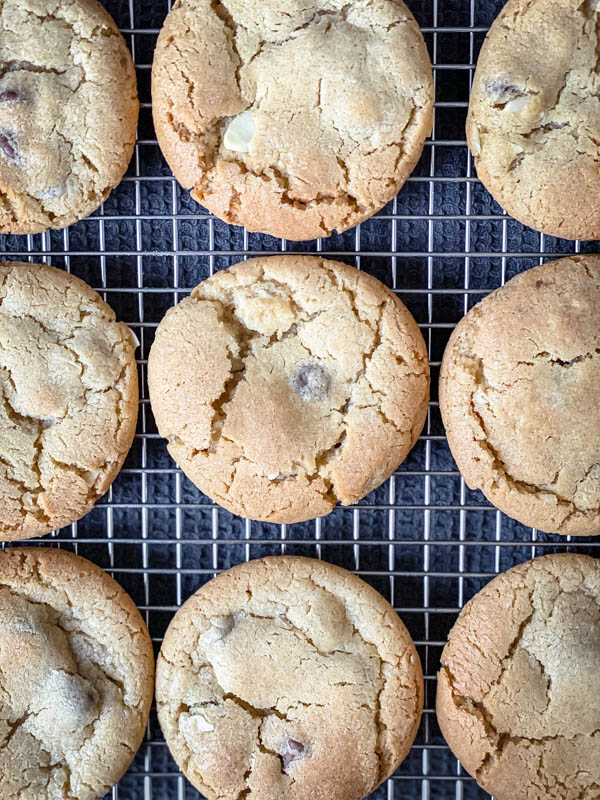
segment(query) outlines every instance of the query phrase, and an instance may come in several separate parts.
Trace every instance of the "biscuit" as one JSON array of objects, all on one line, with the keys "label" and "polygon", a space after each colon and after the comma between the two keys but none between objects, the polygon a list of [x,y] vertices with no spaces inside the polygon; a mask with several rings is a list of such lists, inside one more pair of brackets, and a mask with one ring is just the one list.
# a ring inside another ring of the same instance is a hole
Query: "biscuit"
[{"label": "biscuit", "polygon": [[463,318],[451,336],[442,363],[440,375],[440,406],[450,449],[470,489],[479,489],[501,510],[525,524],[552,533],[583,535],[600,534],[600,417],[598,413],[598,388],[600,384],[600,258],[596,256],[576,256],[544,264],[521,274],[480,302]]},{"label": "biscuit", "polygon": [[434,91],[430,59],[418,25],[401,0],[258,0],[176,0],[158,39],[152,73],[153,120],[161,150],[180,184],[191,191],[192,197],[224,221],[292,240],[308,240],[343,231],[370,217],[393,198],[415,167],[432,125]]},{"label": "biscuit", "polygon": [[172,754],[192,784],[210,800],[233,800],[246,796],[260,800],[361,800],[392,774],[409,750],[418,728],[423,702],[423,680],[419,659],[409,633],[388,602],[372,588],[346,570],[312,559],[282,556],[263,559],[237,566],[204,585],[176,614],[167,631],[157,663],[156,699],[160,724]]},{"label": "biscuit", "polygon": [[60,549],[14,548],[0,553],[0,796],[5,800],[92,800],[102,797],[121,777],[141,744],[152,700],[154,665],[153,652],[149,634],[132,600],[119,585],[102,570],[85,559]]},{"label": "biscuit", "polygon": [[87,216],[100,206],[125,173],[135,145],[138,105],[135,71],[129,51],[112,18],[96,0],[3,0],[0,4],[0,233],[29,234],[67,226]]},{"label": "biscuit", "polygon": [[438,680],[437,715],[440,728],[453,752],[479,784],[499,800],[591,800],[600,796],[600,563],[584,555],[555,554],[528,561],[495,578],[466,605],[453,628],[443,652]]},{"label": "biscuit", "polygon": [[341,263],[304,256],[278,256],[250,260],[220,272],[197,286],[191,296],[167,312],[157,331],[148,362],[148,382],[153,411],[160,434],[168,439],[169,452],[189,478],[207,495],[230,511],[255,519],[282,523],[304,520],[329,513],[338,501],[346,505],[356,502],[386,480],[401,463],[420,434],[427,412],[429,378],[426,345],[414,320],[402,303],[375,278]]},{"label": "biscuit", "polygon": [[474,77],[467,123],[467,139],[474,157],[478,176],[497,202],[516,219],[544,233],[569,239],[600,239],[600,204],[599,163],[600,117],[598,113],[598,52],[600,21],[597,0],[509,0],[490,30],[481,51]]},{"label": "biscuit", "polygon": [[122,465],[133,440],[137,418],[138,391],[134,336],[124,324],[115,322],[115,314],[93,289],[72,275],[45,265],[8,262],[0,264],[0,540],[27,538],[41,535],[77,520],[91,509],[97,499],[106,492]]}]

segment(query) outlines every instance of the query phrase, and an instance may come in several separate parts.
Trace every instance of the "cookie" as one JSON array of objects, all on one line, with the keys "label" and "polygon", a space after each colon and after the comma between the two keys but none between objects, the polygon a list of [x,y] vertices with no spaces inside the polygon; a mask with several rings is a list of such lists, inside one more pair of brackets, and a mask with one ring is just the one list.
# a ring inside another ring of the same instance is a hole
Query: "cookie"
[{"label": "cookie", "polygon": [[138,391],[134,336],[125,324],[116,322],[113,310],[86,283],[58,269],[42,265],[8,262],[0,264],[0,540],[30,538],[62,527],[82,517],[108,489],[122,465],[133,440],[137,418]]},{"label": "cookie", "polygon": [[94,800],[101,797],[121,778],[141,743],[152,700],[154,663],[151,639],[140,615],[128,594],[101,569],[85,559],[62,550],[39,548],[14,548],[0,553],[0,671],[3,677],[0,692],[0,796],[5,800]]},{"label": "cookie", "polygon": [[600,89],[600,76],[597,69],[600,22],[598,11],[600,5],[594,0],[509,0],[489,31],[479,57],[473,83],[467,123],[467,139],[474,157],[478,176],[497,202],[518,220],[544,233],[569,239],[600,239],[600,186],[598,180],[598,142],[600,138],[600,117],[597,106]]},{"label": "cookie", "polygon": [[370,217],[392,199],[414,169],[432,125],[434,91],[430,60],[418,24],[401,0],[250,0],[176,0],[159,36],[153,64],[152,89],[154,124],[161,149],[178,182],[191,191],[192,197],[224,221],[292,240],[308,240],[343,231]]},{"label": "cookie", "polygon": [[96,0],[4,0],[0,8],[0,233],[29,234],[67,226],[87,216],[97,209],[125,174],[135,144],[138,109],[135,69],[127,47],[112,18]]},{"label": "cookie", "polygon": [[600,797],[600,562],[583,555],[555,554],[528,561],[495,578],[466,605],[453,628],[442,654],[437,693],[437,715],[440,728],[453,752],[479,784],[498,800],[590,800]]},{"label": "cookie", "polygon": [[520,522],[547,532],[580,535],[600,534],[600,418],[598,411],[600,376],[600,258],[596,256],[576,256],[545,264],[521,274],[485,298],[463,318],[451,336],[442,363],[440,375],[440,406],[451,452],[470,489],[480,489],[495,506]]},{"label": "cookie", "polygon": [[372,588],[346,570],[312,559],[285,556],[261,559],[237,566],[207,583],[181,607],[168,627],[157,663],[156,697],[159,720],[172,755],[195,787],[210,800],[233,800],[247,796],[256,800],[361,800],[392,774],[408,752],[417,732],[423,704],[423,680],[419,659],[409,633],[388,602]]},{"label": "cookie", "polygon": [[293,523],[329,513],[338,501],[345,505],[354,503],[385,481],[401,463],[420,434],[427,412],[429,377],[426,347],[415,321],[400,301],[376,279],[342,263],[304,256],[281,256],[252,259],[220,272],[197,286],[189,297],[168,311],[158,328],[148,361],[148,381],[152,407],[160,434],[168,439],[169,452],[188,477],[207,495],[232,512],[258,520]]}]

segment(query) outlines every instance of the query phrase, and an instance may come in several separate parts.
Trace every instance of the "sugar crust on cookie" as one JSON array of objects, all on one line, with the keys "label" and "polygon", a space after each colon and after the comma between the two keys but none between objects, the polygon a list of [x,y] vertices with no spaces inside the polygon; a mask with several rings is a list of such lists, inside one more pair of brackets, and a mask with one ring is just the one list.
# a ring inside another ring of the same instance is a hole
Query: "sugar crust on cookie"
[{"label": "sugar crust on cookie", "polygon": [[138,389],[134,339],[126,325],[116,322],[114,312],[89,285],[66,272],[43,265],[14,262],[0,263],[0,540],[19,539],[41,535],[75,521],[87,513],[113,482],[132,444],[137,419]]},{"label": "sugar crust on cookie", "polygon": [[556,553],[529,561],[495,578],[466,605],[453,628],[441,659],[441,669],[438,675],[437,714],[439,725],[451,749],[478,783],[499,800],[576,800],[600,797],[600,563],[588,556]]},{"label": "sugar crust on cookie", "polygon": [[152,699],[154,672],[154,658],[150,636],[137,609],[123,589],[96,565],[61,549],[16,548],[0,553],[0,796],[5,800],[94,800],[101,797],[121,778],[142,741]]},{"label": "sugar crust on cookie", "polygon": [[96,0],[0,0],[0,233],[26,234],[64,227],[91,214],[121,180],[130,160],[135,142],[138,111],[136,77],[131,55],[112,18]]},{"label": "sugar crust on cookie", "polygon": [[598,180],[599,167],[600,113],[598,109],[600,33],[600,5],[594,0],[509,0],[490,30],[481,51],[474,77],[467,123],[467,136],[479,177],[499,204],[518,220],[550,235],[573,239],[600,239],[600,190]]},{"label": "sugar crust on cookie", "polygon": [[[243,0],[177,0],[166,20],[158,40],[153,67],[152,84],[154,122],[161,149],[179,182],[201,203],[226,222],[296,240],[321,237],[350,228],[377,211],[393,198],[416,164],[432,125],[433,87],[431,64],[419,27],[405,5],[398,0],[268,0],[260,3]],[[249,145],[236,150],[227,149],[225,140],[231,121],[251,110],[256,130]]]},{"label": "sugar crust on cookie", "polygon": [[157,664],[157,704],[160,723],[174,757],[194,786],[210,799],[236,800],[246,796],[263,800],[291,800],[310,797],[316,800],[361,800],[394,771],[409,750],[419,724],[423,701],[423,681],[419,658],[407,630],[390,605],[376,591],[344,569],[308,558],[274,557],[239,565],[206,584],[183,605],[168,628]]},{"label": "sugar crust on cookie", "polygon": [[600,257],[585,255],[550,262],[522,273],[479,303],[462,319],[449,340],[440,371],[440,407],[452,454],[470,489],[481,489],[487,498],[504,512],[530,526],[552,533],[583,535],[600,534],[600,416],[598,412],[598,387],[600,383]]},{"label": "sugar crust on cookie", "polygon": [[225,508],[252,518],[278,522],[294,522],[329,513],[337,502],[352,504],[386,480],[406,456],[421,432],[427,411],[429,376],[426,347],[417,324],[402,303],[375,278],[338,262],[303,256],[276,256],[245,261],[199,284],[189,297],[167,312],[157,331],[149,357],[148,378],[152,406],[160,434],[168,439],[169,452],[196,485]]}]

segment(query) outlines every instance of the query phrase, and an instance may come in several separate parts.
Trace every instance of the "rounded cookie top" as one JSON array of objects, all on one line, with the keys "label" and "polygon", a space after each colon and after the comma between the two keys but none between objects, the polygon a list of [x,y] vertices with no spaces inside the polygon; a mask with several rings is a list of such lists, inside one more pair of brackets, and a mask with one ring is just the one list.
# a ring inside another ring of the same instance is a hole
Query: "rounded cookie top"
[{"label": "rounded cookie top", "polygon": [[149,634],[132,600],[119,585],[102,570],[85,559],[65,551],[50,549],[14,548],[0,553],[0,670],[2,677],[0,692],[0,794],[4,800],[92,800],[104,796],[126,770],[142,740],[152,700],[154,668],[153,652]]},{"label": "rounded cookie top", "polygon": [[346,570],[312,559],[285,556],[257,560],[235,567],[203,586],[176,614],[167,631],[158,661],[156,693],[159,721],[172,754],[194,786],[208,798],[230,800],[246,795],[257,800],[291,800],[310,797],[316,800],[361,800],[386,779],[406,756],[418,728],[423,702],[423,681],[419,659],[409,633],[388,602],[372,588]]},{"label": "rounded cookie top", "polygon": [[99,206],[122,178],[131,157],[135,141],[138,107],[135,72],[131,56],[112,18],[95,0],[0,0],[0,233],[35,233],[67,226],[87,216]]},{"label": "rounded cookie top", "polygon": [[437,714],[439,725],[453,752],[483,788],[500,800],[576,800],[600,796],[600,562],[584,555],[556,554],[531,560],[495,578],[466,605],[451,632],[442,656],[438,679]]},{"label": "rounded cookie top", "polygon": [[414,320],[402,303],[376,279],[342,263],[310,257],[283,256],[252,259],[218,273],[195,288],[190,297],[168,311],[157,331],[149,359],[148,378],[153,411],[161,434],[168,439],[170,454],[199,488],[227,509],[255,519],[278,522],[294,522],[329,513],[338,501],[347,505],[357,501],[388,478],[406,456],[421,431],[427,411],[429,379],[426,345]]},{"label": "rounded cookie top", "polygon": [[598,183],[598,141],[600,137],[600,112],[597,98],[600,91],[600,74],[595,67],[600,39],[600,5],[594,0],[510,0],[490,29],[480,54],[474,78],[467,123],[467,135],[479,177],[499,204],[520,221],[548,234],[571,239],[600,239],[600,187]]},{"label": "rounded cookie top", "polygon": [[106,491],[120,469],[133,440],[137,417],[138,391],[133,335],[126,325],[116,322],[113,310],[83,281],[58,269],[42,265],[8,262],[0,264],[0,540],[26,538],[47,533],[77,520],[91,509],[97,499]]},{"label": "rounded cookie top", "polygon": [[226,0],[177,0],[159,36],[152,73],[153,114],[160,147],[180,184],[192,190],[192,196],[224,221],[295,240],[313,239],[348,229],[372,215],[394,197],[416,164],[432,125],[433,87],[430,59],[417,23],[401,0]]},{"label": "rounded cookie top", "polygon": [[548,263],[517,276],[476,305],[460,322],[451,337],[443,359],[440,376],[440,406],[452,454],[469,487],[481,490],[498,508],[527,525],[554,533],[582,535],[600,534],[600,419],[598,412],[600,377],[600,257],[579,256]]}]

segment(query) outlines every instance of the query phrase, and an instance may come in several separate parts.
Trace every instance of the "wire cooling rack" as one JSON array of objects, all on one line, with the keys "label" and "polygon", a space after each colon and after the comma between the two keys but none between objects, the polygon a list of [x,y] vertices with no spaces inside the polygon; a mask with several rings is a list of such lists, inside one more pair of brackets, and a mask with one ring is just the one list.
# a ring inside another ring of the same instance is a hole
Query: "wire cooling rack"
[{"label": "wire cooling rack", "polygon": [[[142,395],[137,436],[127,462],[107,496],[82,521],[41,540],[39,544],[69,547],[108,570],[131,593],[145,618],[157,649],[176,607],[212,575],[243,560],[282,552],[320,557],[357,572],[392,602],[416,640],[426,677],[426,699],[422,725],[410,755],[390,781],[372,796],[378,800],[488,798],[462,769],[445,744],[435,720],[435,677],[446,636],[463,604],[495,574],[537,554],[570,548],[594,554],[594,542],[546,536],[503,516],[464,484],[450,455],[440,419],[437,397],[438,370],[445,343],[454,325],[474,303],[515,274],[557,254],[589,251],[591,246],[542,236],[506,217],[477,180],[465,142],[464,123],[476,56],[488,26],[502,6],[501,0],[408,0],[427,38],[436,78],[436,123],[418,167],[397,198],[373,218],[352,231],[318,242],[297,244],[245,232],[212,218],[177,186],[159,152],[152,126],[150,104],[150,67],[157,33],[168,10],[168,0],[110,0],[105,3],[124,33],[136,62],[142,106],[138,142],[128,175],[98,213],[68,229],[28,237],[0,236],[0,249],[7,257],[44,261],[73,272],[95,287],[137,334]],[[353,507],[336,509],[330,516],[310,523],[282,526],[244,521],[213,505],[176,469],[158,435],[148,401],[146,364],[155,329],[163,314],[201,280],[247,256],[278,252],[318,252],[370,271],[398,293],[420,324],[430,351],[433,395],[424,432],[408,459],[385,485]],[[126,776],[108,796],[115,800],[189,800],[200,797],[182,777],[170,757],[153,714],[144,743]]]}]

